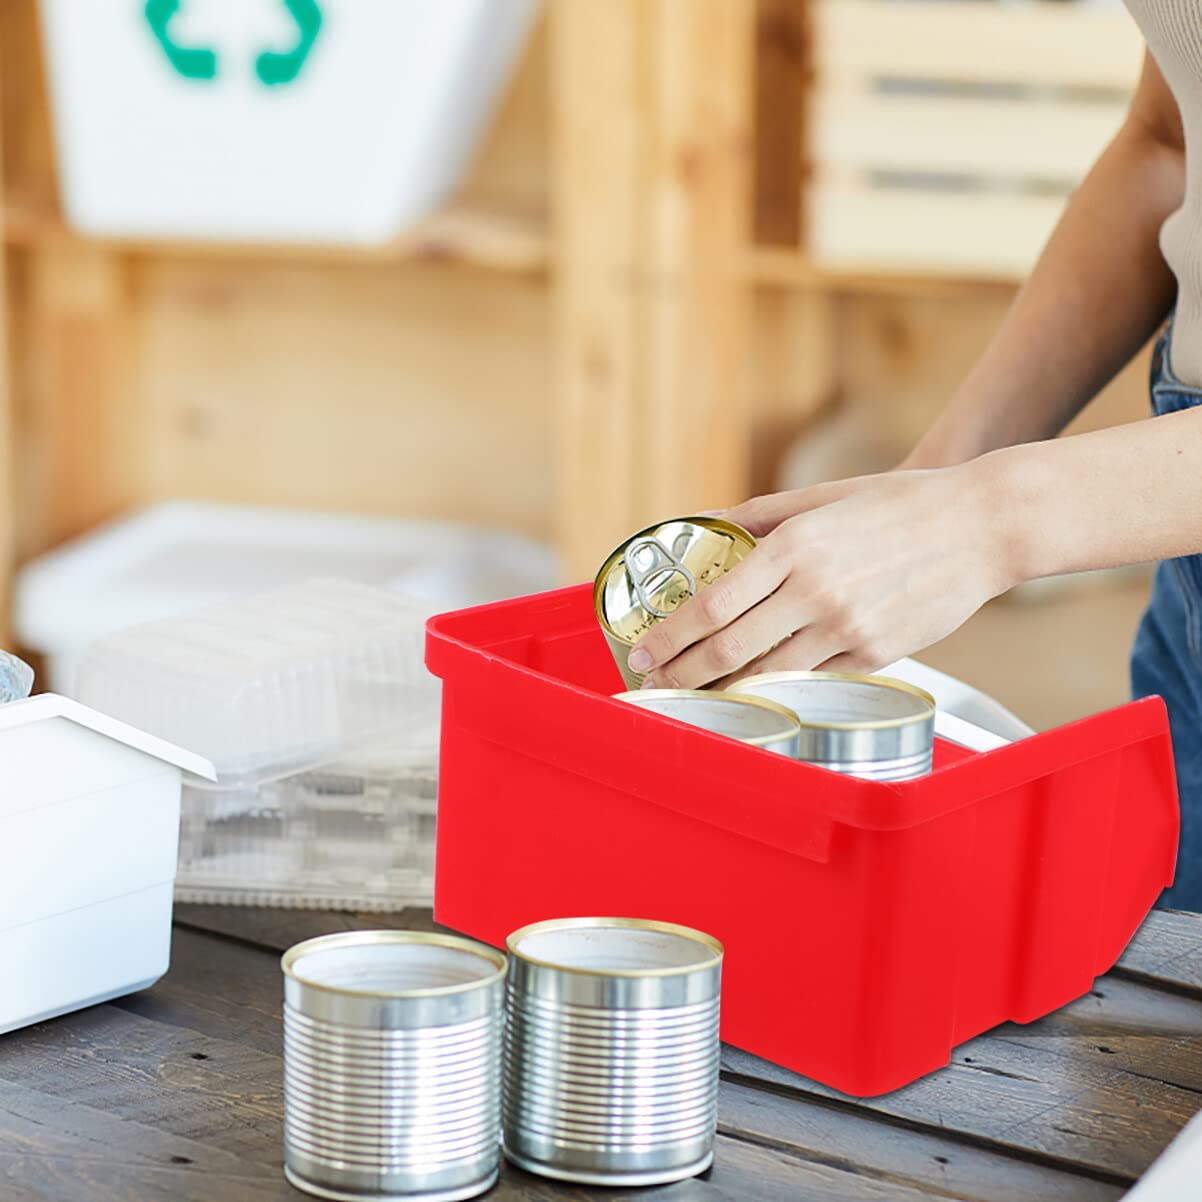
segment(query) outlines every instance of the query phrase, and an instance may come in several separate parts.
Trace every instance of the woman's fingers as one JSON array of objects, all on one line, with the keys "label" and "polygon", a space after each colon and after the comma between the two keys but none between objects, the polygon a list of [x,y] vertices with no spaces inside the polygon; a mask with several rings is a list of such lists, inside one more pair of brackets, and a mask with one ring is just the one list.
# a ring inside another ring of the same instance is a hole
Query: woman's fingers
[{"label": "woman's fingers", "polygon": [[857,488],[862,481],[853,478],[814,485],[807,488],[757,496],[725,512],[720,516],[744,528],[756,538],[765,537],[790,518],[838,500]]},{"label": "woman's fingers", "polygon": [[761,657],[747,664],[715,683],[715,687],[725,688],[745,678],[764,673],[790,671],[837,670],[827,666],[837,658],[843,658],[845,650],[844,642],[827,627],[811,624],[798,631],[774,647]]},{"label": "woman's fingers", "polygon": [[722,513],[723,518],[740,526],[758,539],[770,533],[795,512],[794,507],[796,494],[792,491],[755,497]]},{"label": "woman's fingers", "polygon": [[636,644],[627,661],[633,672],[651,672],[669,663],[690,647],[732,623],[777,590],[791,568],[786,555],[778,555],[769,543],[765,542],[727,573],[700,591],[666,619],[658,623]]},{"label": "woman's fingers", "polygon": [[764,600],[721,630],[695,643],[682,653],[659,668],[648,677],[644,688],[697,689],[728,676],[756,660],[765,651],[793,633],[797,623],[796,611],[777,593]]}]

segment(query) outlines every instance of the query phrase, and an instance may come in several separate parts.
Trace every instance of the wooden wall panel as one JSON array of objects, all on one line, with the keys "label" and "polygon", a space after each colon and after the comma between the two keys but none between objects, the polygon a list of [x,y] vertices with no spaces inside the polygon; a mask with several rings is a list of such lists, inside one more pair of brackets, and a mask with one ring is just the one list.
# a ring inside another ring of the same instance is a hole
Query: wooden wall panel
[{"label": "wooden wall panel", "polygon": [[762,287],[755,295],[747,365],[749,379],[745,386],[751,399],[750,490],[752,496],[772,491],[780,486],[781,474],[790,449],[811,431],[816,420],[837,406],[839,399],[836,356],[838,303],[826,293]]},{"label": "wooden wall panel", "polygon": [[0,87],[2,94],[4,128],[3,157],[5,197],[18,199],[21,212],[53,204],[55,195],[55,167],[50,115],[46,94],[44,66],[38,29],[37,0],[0,0]]},{"label": "wooden wall panel", "polygon": [[139,379],[148,430],[146,497],[184,495],[384,513],[449,517],[501,525],[545,536],[551,531],[547,356],[547,294],[542,283],[440,266],[382,265],[309,266],[144,258],[134,267]]},{"label": "wooden wall panel", "polygon": [[[964,285],[920,295],[845,295],[832,302],[836,315],[831,325],[830,344],[833,362],[829,370],[839,417],[829,438],[842,441],[843,446],[827,445],[813,466],[847,463],[847,471],[880,470],[892,466],[909,451],[942,409],[992,337],[1012,299],[1013,288]],[[1072,433],[1144,418],[1147,413],[1147,350],[1069,427]],[[799,476],[795,465],[786,482],[796,486],[814,481]],[[789,457],[794,465],[805,460],[804,451]]]},{"label": "wooden wall panel", "polygon": [[62,237],[39,245],[17,256],[18,308],[14,322],[13,380],[17,391],[20,438],[17,447],[21,500],[20,550],[26,554],[60,543],[121,512],[138,498],[143,467],[144,432],[138,388],[131,372],[128,280],[125,262],[101,247]]}]

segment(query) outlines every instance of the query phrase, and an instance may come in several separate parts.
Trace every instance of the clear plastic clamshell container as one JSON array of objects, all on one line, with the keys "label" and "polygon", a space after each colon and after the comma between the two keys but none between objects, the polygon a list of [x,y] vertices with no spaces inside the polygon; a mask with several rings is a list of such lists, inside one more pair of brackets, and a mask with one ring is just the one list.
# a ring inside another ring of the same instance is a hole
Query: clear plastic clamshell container
[{"label": "clear plastic clamshell container", "polygon": [[320,580],[217,605],[183,617],[130,628],[95,643],[80,666],[78,696],[97,709],[204,755],[215,766],[216,784],[187,783],[183,794],[177,900],[378,910],[428,903],[432,897],[440,687],[422,666],[426,605],[360,584]]}]

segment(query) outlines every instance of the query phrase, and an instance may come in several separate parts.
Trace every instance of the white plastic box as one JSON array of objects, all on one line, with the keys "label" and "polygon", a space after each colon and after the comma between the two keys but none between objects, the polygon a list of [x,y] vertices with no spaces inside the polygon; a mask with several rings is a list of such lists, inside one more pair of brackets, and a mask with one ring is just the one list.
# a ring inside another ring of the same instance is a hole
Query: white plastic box
[{"label": "white plastic box", "polygon": [[181,901],[389,910],[432,900],[440,689],[424,668],[424,626],[430,608],[386,591],[346,582],[320,580],[215,605],[188,615],[132,628],[97,642],[80,665],[79,695],[89,703],[165,738],[195,747],[214,764],[214,783],[192,782],[184,789],[176,897]]},{"label": "white plastic box", "polygon": [[45,678],[56,692],[74,697],[79,658],[95,640],[130,626],[177,616],[218,602],[316,578],[340,577],[426,600],[435,610],[450,610],[553,588],[558,574],[552,550],[526,537],[449,521],[397,518],[196,501],[169,501],[122,518],[26,565],[18,575],[14,604],[14,626],[20,645],[45,657]]},{"label": "white plastic box", "polygon": [[212,768],[204,760],[64,698],[47,694],[0,706],[0,759],[4,782],[0,792],[0,962],[7,966],[0,978],[0,1033],[144,988],[162,976],[168,966],[182,773],[212,780]]},{"label": "white plastic box", "polygon": [[536,0],[40,0],[65,206],[70,222],[87,233],[110,236],[367,243],[386,241],[437,207],[455,186],[525,39]]}]

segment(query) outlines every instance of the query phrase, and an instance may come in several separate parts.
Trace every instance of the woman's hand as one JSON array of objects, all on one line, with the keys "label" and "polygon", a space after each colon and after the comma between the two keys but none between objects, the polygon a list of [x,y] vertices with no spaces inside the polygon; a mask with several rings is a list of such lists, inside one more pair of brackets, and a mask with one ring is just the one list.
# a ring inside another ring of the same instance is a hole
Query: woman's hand
[{"label": "woman's hand", "polygon": [[696,688],[755,672],[786,669],[872,671],[925,647],[952,632],[988,600],[1019,582],[1006,562],[1006,540],[997,510],[990,457],[962,465],[927,471],[907,471],[860,478],[752,501],[724,515],[763,537],[754,551],[741,563],[647,633],[630,653],[631,669],[650,672],[645,687]]}]

